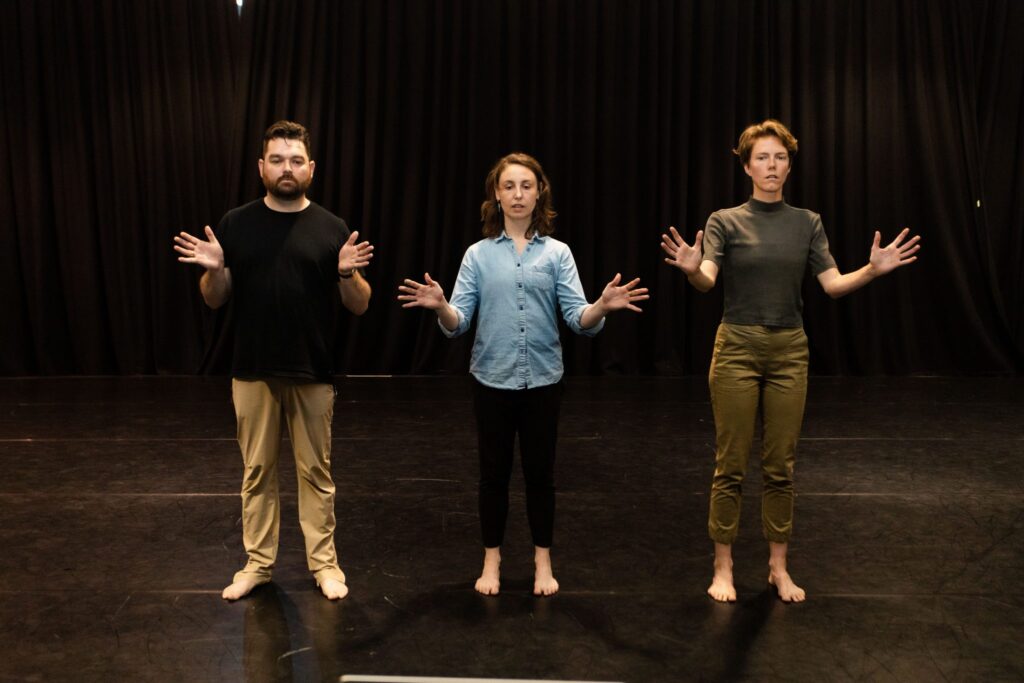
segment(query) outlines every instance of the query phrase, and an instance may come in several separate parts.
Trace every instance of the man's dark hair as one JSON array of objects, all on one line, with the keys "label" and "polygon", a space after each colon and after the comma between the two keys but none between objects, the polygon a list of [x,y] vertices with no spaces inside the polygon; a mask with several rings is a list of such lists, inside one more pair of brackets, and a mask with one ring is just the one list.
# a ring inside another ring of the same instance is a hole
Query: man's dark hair
[{"label": "man's dark hair", "polygon": [[310,137],[307,129],[301,124],[291,121],[285,120],[281,120],[268,127],[264,134],[262,146],[261,157],[265,156],[267,146],[270,140],[278,138],[301,140],[306,148],[307,157],[311,157]]}]

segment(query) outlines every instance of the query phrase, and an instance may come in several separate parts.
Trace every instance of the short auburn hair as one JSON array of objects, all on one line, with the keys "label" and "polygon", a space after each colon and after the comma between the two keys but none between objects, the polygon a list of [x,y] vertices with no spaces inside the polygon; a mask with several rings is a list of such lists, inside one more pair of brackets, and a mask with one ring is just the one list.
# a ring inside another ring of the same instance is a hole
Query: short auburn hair
[{"label": "short auburn hair", "polygon": [[784,124],[774,119],[767,119],[762,122],[750,125],[740,135],[737,147],[733,151],[740,159],[744,167],[749,163],[753,147],[757,140],[766,137],[775,137],[779,139],[791,157],[795,156],[798,150],[798,141]]},{"label": "short auburn hair", "polygon": [[527,234],[533,233],[542,236],[547,236],[554,232],[553,220],[557,215],[553,208],[552,194],[550,184],[539,162],[527,153],[515,152],[502,157],[492,168],[485,179],[485,199],[481,206],[481,218],[483,225],[483,233],[485,237],[494,238],[499,237],[504,229],[504,219],[496,195],[501,175],[508,166],[521,165],[534,173],[538,186],[538,196]]},{"label": "short auburn hair", "polygon": [[296,140],[300,140],[305,146],[307,157],[311,157],[310,136],[308,130],[301,124],[292,121],[284,120],[280,120],[270,125],[266,130],[263,136],[261,158],[265,156],[268,143],[273,139],[280,138]]}]

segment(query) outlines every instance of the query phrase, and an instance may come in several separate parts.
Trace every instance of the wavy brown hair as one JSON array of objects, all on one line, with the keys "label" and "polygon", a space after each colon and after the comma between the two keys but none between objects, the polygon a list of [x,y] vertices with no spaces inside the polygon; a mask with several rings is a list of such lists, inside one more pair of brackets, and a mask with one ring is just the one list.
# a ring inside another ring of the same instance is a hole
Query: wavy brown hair
[{"label": "wavy brown hair", "polygon": [[774,119],[767,119],[762,122],[748,126],[740,136],[737,147],[733,151],[740,159],[744,166],[749,165],[752,149],[757,140],[766,137],[777,137],[788,152],[791,158],[795,156],[798,150],[798,141],[784,124]]},{"label": "wavy brown hair", "polygon": [[501,158],[488,173],[485,182],[485,199],[481,206],[481,220],[483,224],[483,236],[490,238],[495,238],[501,235],[504,228],[504,216],[500,210],[496,195],[501,174],[509,165],[521,165],[534,173],[538,184],[538,198],[532,214],[530,227],[527,232],[528,236],[532,233],[542,236],[551,235],[554,231],[553,221],[557,214],[554,210],[550,184],[540,164],[533,156],[520,152],[514,152]]}]

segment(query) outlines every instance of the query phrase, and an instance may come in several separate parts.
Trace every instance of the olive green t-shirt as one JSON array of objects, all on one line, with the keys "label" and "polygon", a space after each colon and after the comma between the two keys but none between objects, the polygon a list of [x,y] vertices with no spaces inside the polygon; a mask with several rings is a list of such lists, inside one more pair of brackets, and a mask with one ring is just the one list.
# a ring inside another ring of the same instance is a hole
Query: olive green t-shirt
[{"label": "olive green t-shirt", "polygon": [[747,203],[737,207],[716,211],[708,219],[703,240],[703,259],[712,261],[717,265],[724,280],[724,304],[723,321],[727,323],[779,327],[802,327],[802,282],[808,263],[814,276],[836,266],[819,215],[808,210],[791,207],[783,201],[768,203],[751,198]]}]

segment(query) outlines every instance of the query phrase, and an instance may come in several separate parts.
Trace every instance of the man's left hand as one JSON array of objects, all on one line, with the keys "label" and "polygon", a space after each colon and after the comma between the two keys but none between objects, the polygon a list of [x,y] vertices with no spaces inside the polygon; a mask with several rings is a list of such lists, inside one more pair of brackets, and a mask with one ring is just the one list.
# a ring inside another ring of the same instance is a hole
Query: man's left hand
[{"label": "man's left hand", "polygon": [[367,241],[356,243],[359,235],[359,231],[353,231],[339,252],[338,259],[338,270],[340,274],[350,274],[356,269],[366,267],[370,262],[373,256],[374,247]]}]

